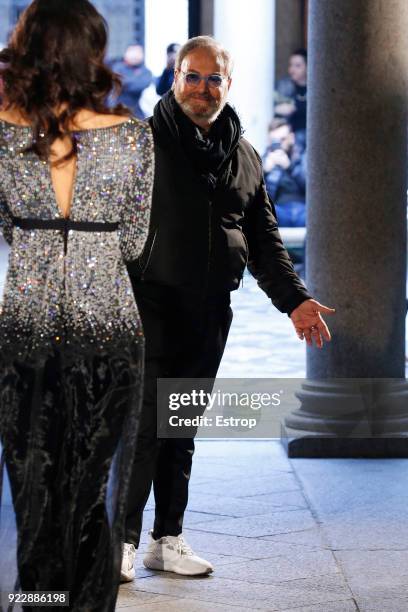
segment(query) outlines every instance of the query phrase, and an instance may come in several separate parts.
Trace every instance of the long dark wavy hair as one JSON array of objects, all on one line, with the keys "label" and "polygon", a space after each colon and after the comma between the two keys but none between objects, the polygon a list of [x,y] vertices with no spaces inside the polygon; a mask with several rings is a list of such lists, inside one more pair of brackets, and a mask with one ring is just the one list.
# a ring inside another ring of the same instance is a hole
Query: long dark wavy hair
[{"label": "long dark wavy hair", "polygon": [[114,91],[117,96],[121,87],[120,77],[112,72],[104,62],[108,36],[108,28],[105,20],[88,0],[34,0],[22,14],[7,46],[0,54],[0,75],[4,84],[5,109],[17,109],[33,128],[33,145],[29,148],[45,161],[49,159],[53,141],[69,134],[72,141],[72,151],[57,162],[62,163],[73,157],[77,151],[76,139],[70,131],[76,113],[82,108],[106,114],[130,115],[130,111],[122,105],[108,106],[109,95]]}]

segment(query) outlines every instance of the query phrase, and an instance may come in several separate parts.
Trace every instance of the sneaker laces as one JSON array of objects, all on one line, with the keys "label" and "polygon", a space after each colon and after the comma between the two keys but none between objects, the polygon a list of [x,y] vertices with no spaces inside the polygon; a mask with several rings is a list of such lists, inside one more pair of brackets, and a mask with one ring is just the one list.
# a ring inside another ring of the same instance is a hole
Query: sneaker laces
[{"label": "sneaker laces", "polygon": [[184,539],[183,535],[181,533],[178,537],[177,546],[177,550],[180,555],[192,556],[194,553],[190,546],[187,543]]}]

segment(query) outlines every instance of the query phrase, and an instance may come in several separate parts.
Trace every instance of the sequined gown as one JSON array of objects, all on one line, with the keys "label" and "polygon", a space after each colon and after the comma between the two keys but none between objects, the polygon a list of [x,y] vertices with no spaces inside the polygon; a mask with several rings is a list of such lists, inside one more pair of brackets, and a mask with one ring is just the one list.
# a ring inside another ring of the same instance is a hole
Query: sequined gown
[{"label": "sequined gown", "polygon": [[[120,568],[122,531],[127,491],[139,417],[143,355],[143,333],[125,262],[137,258],[144,246],[148,228],[153,176],[153,146],[150,128],[133,117],[118,126],[75,132],[78,147],[76,179],[68,222],[62,217],[57,204],[48,163],[40,160],[34,152],[24,153],[32,139],[32,128],[0,121],[0,228],[11,248],[0,316],[0,432],[18,532],[17,555],[18,578],[24,591],[43,590],[70,591],[70,609],[80,612],[114,611]],[[0,579],[0,591],[11,587]],[[8,508],[3,503],[3,520]]]}]

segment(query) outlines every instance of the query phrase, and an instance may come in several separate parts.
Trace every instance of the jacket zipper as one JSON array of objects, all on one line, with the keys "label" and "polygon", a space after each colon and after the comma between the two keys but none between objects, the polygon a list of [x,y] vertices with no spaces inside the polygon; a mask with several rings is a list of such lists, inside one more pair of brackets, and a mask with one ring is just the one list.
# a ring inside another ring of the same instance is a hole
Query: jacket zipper
[{"label": "jacket zipper", "polygon": [[240,230],[242,234],[246,247],[246,259],[243,273],[241,281],[241,286],[243,289],[244,285],[244,279],[245,271],[247,267],[249,258],[249,246],[245,235],[243,231],[244,230]]},{"label": "jacket zipper", "polygon": [[154,233],[153,238],[149,252],[147,260],[145,265],[142,269],[141,280],[145,279],[144,278],[144,275],[148,267],[151,257],[157,234],[157,228]]},{"label": "jacket zipper", "polygon": [[208,257],[207,278],[207,287],[209,286],[210,282],[210,276],[211,254],[211,248],[212,234],[211,230],[212,214],[212,201],[209,201],[209,214],[208,235]]}]

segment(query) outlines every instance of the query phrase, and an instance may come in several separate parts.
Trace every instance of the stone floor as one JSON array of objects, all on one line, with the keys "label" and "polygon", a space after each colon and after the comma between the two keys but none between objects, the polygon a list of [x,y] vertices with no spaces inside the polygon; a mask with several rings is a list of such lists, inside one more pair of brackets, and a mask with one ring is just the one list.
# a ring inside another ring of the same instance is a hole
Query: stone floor
[{"label": "stone floor", "polygon": [[[117,611],[197,612],[261,610],[295,612],[407,612],[408,605],[408,462],[403,460],[288,460],[279,441],[198,440],[192,478],[189,508],[186,516],[184,533],[192,546],[215,565],[215,572],[207,577],[188,578],[143,569],[142,561],[145,538],[137,561],[137,578],[133,583],[120,586]],[[152,525],[152,503],[150,499],[145,519],[146,530]]]},{"label": "stone floor", "polygon": [[[208,577],[188,578],[144,569],[142,563],[146,534],[153,521],[153,504],[150,498],[145,514],[145,530],[137,563],[137,579],[132,583],[121,586],[116,610],[131,612],[242,612],[250,610],[262,610],[294,612],[408,612],[408,463],[404,460],[334,460],[288,459],[278,440],[198,440],[192,476],[189,507],[185,521],[185,535],[192,546],[215,565],[215,572]],[[245,277],[244,287],[233,295],[234,321],[219,377],[305,377],[304,347],[293,333],[289,319],[275,310],[249,277]],[[0,248],[0,293],[5,264],[5,250]]]}]

